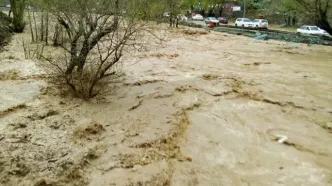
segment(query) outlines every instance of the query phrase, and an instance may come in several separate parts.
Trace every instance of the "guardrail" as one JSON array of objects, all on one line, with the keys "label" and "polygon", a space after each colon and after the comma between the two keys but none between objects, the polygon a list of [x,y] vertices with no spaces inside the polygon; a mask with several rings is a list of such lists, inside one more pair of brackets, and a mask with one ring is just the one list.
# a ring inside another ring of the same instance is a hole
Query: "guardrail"
[{"label": "guardrail", "polygon": [[[330,37],[325,36],[303,35],[298,34],[294,32],[283,31],[279,30],[271,29],[265,29],[247,28],[237,27],[229,25],[220,25],[213,28],[214,31],[246,36],[262,40],[267,40],[269,39],[280,40],[289,42],[298,43],[315,44],[332,46],[332,38]],[[191,27],[199,28],[212,29],[202,25],[198,24],[191,22],[187,22],[189,23],[181,23],[181,25],[183,25]]]},{"label": "guardrail", "polygon": [[[219,25],[215,27],[219,27],[231,28],[238,29],[244,29],[248,30],[257,31],[265,33],[280,33],[292,35],[298,35],[298,33],[294,32],[285,31],[273,29],[267,28],[263,29],[265,28],[247,28],[237,27],[230,25]],[[309,35],[305,35],[303,36],[315,37],[319,37],[324,39],[325,40],[332,41],[332,37],[325,36]]]}]

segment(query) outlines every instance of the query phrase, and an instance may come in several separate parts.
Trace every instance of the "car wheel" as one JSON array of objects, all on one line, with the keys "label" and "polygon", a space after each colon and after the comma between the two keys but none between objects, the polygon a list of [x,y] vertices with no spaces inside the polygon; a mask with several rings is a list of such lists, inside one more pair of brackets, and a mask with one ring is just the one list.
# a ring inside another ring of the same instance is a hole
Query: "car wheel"
[{"label": "car wheel", "polygon": [[242,28],[244,28],[244,25],[242,25]]},{"label": "car wheel", "polygon": [[235,24],[235,27],[237,27],[237,24]]}]

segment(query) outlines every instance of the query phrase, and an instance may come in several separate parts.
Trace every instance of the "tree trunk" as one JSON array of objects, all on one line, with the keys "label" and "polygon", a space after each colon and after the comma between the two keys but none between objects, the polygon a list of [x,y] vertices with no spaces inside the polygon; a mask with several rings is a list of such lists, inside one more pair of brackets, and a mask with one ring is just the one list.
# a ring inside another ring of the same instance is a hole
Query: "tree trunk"
[{"label": "tree trunk", "polygon": [[11,9],[13,14],[13,19],[14,31],[20,33],[22,33],[23,32],[25,27],[24,16],[25,4],[25,0],[10,0]]},{"label": "tree trunk", "polygon": [[176,28],[178,28],[179,20],[178,16],[177,18],[176,16]]},{"label": "tree trunk", "polygon": [[291,17],[289,13],[287,20],[287,25],[290,26],[291,24]]},{"label": "tree trunk", "polygon": [[53,38],[53,46],[59,46],[60,44],[59,38],[60,39],[61,28],[59,24],[56,24],[55,26],[55,30]]},{"label": "tree trunk", "polygon": [[41,23],[40,32],[41,36],[40,37],[40,41],[44,41],[44,12],[42,12],[41,19]]},{"label": "tree trunk", "polygon": [[48,41],[49,31],[49,14],[47,11],[46,16],[46,31],[45,35],[46,33],[45,39],[46,45],[48,45]]},{"label": "tree trunk", "polygon": [[38,30],[36,20],[35,12],[33,10],[33,14],[31,15],[33,15],[34,25],[35,29],[34,27],[35,31],[35,37],[37,42],[38,40]]},{"label": "tree trunk", "polygon": [[33,31],[32,22],[30,12],[29,10],[28,12],[29,25],[30,29],[32,42],[35,42],[34,32]]}]

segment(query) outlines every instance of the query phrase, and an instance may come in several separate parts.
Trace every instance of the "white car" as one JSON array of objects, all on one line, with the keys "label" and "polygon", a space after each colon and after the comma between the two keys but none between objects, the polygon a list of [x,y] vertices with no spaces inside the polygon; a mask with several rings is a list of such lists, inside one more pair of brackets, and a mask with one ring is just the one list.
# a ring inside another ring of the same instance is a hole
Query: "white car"
[{"label": "white car", "polygon": [[164,12],[162,15],[162,17],[168,18],[169,17],[169,13],[168,12]]},{"label": "white car", "polygon": [[254,20],[253,21],[253,26],[256,28],[268,28],[268,21],[265,19],[256,19]]},{"label": "white car", "polygon": [[305,25],[297,29],[297,33],[307,35],[319,35],[323,36],[321,35],[329,36],[329,32],[328,34],[325,30],[318,28],[320,27],[315,26],[311,26]]},{"label": "white car", "polygon": [[189,19],[185,16],[181,14],[179,14],[178,17],[179,20],[183,22],[187,22],[188,20]]},{"label": "white car", "polygon": [[219,24],[219,20],[214,17],[209,17],[205,19],[205,23],[208,24],[211,22],[216,23],[214,24]]},{"label": "white car", "polygon": [[202,15],[198,14],[195,15],[191,17],[193,18],[191,19],[196,20],[203,21],[204,19]]},{"label": "white car", "polygon": [[247,18],[237,18],[235,22],[235,26],[238,27],[244,27],[248,28],[252,27],[250,28],[254,27],[254,25],[252,21],[253,20],[251,20]]}]

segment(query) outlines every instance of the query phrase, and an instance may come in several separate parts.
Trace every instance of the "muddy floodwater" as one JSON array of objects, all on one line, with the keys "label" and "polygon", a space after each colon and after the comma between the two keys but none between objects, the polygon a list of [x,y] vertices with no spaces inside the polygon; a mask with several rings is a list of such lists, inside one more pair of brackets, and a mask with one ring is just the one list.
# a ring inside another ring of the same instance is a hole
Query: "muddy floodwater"
[{"label": "muddy floodwater", "polygon": [[325,186],[332,185],[332,47],[289,43],[271,40],[261,41],[250,38],[209,31],[182,28],[176,31],[163,31],[164,42],[151,40],[151,46],[147,52],[141,53],[128,51],[124,56],[120,69],[124,74],[109,83],[111,90],[88,101],[84,101],[61,93],[59,89],[43,77],[43,69],[38,67],[39,62],[24,59],[24,53],[19,41],[25,35],[16,35],[0,56],[0,185],[9,186],[51,185],[56,186],[74,185],[105,186],[113,185],[126,186],[142,185],[161,186],[217,186],[224,185],[255,186],[278,185]]}]

